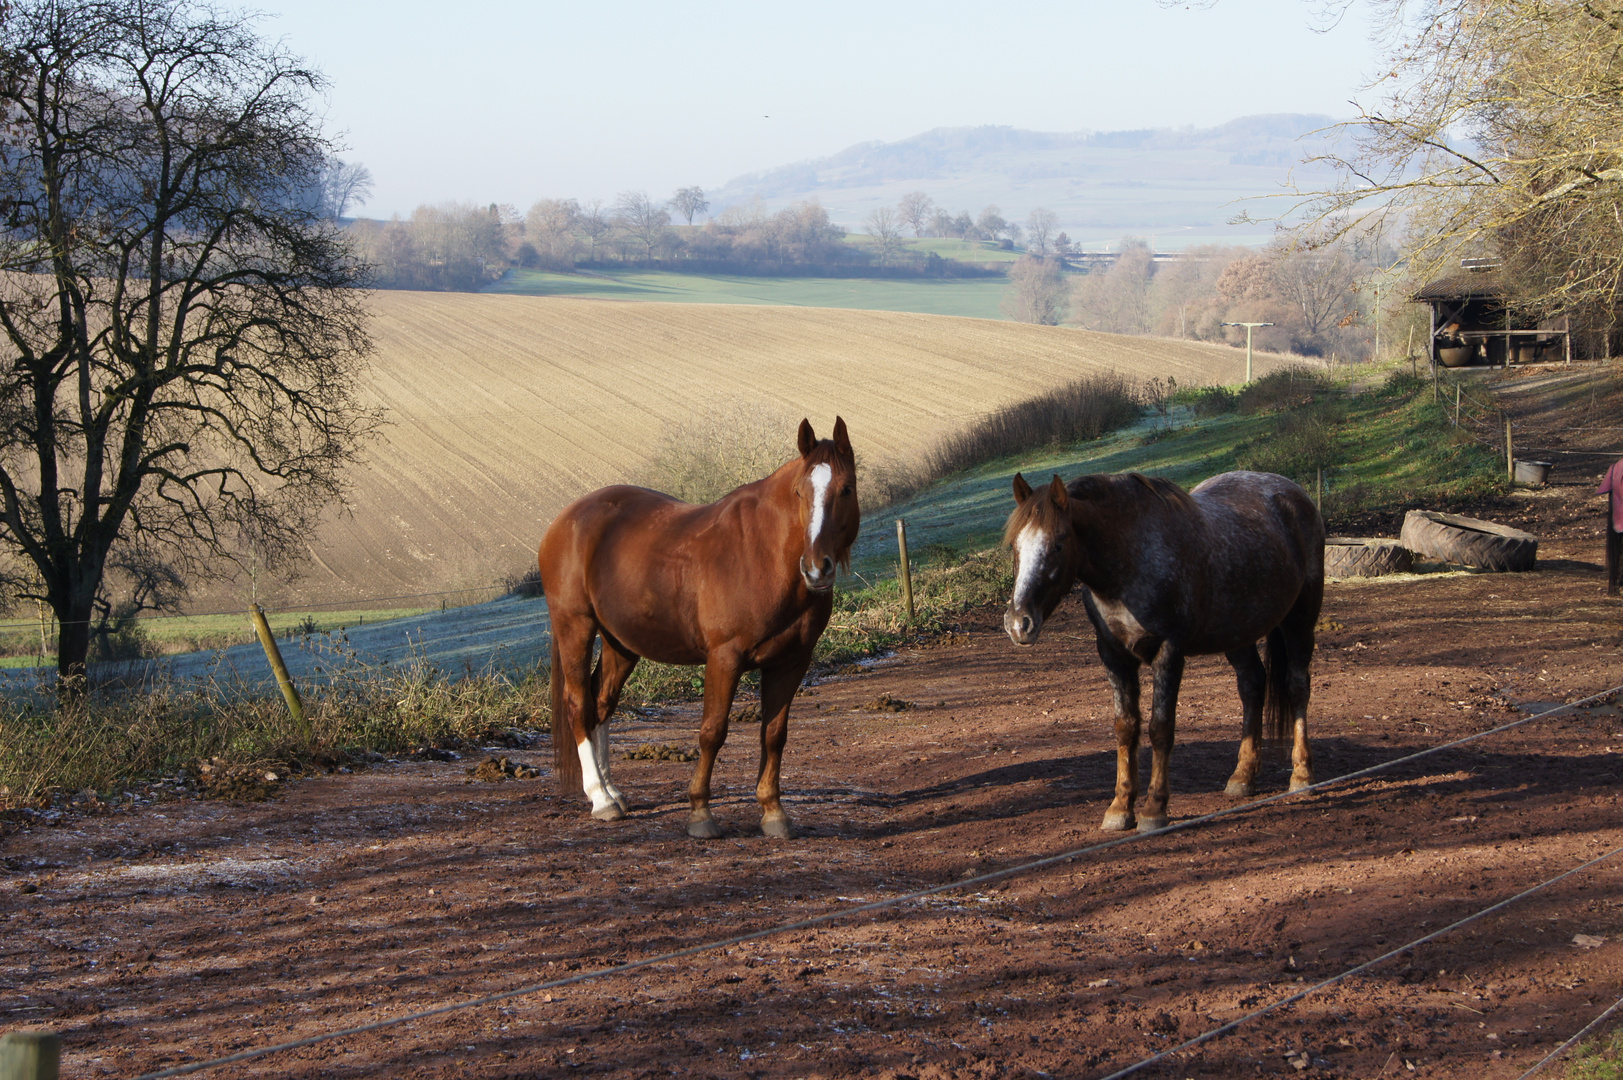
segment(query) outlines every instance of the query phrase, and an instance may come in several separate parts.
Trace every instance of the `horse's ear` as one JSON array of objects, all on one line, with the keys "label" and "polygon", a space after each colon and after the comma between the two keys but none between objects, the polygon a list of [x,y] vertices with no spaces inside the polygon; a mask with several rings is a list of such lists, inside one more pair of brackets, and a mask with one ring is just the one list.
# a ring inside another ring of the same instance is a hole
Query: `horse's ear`
[{"label": "horse's ear", "polygon": [[1056,507],[1062,511],[1068,509],[1069,496],[1065,485],[1059,475],[1055,474],[1050,485],[1050,492]]},{"label": "horse's ear", "polygon": [[837,451],[843,456],[854,456],[848,435],[847,429],[842,417],[837,415],[832,436]]},{"label": "horse's ear", "polygon": [[1017,472],[1013,480],[1013,493],[1017,505],[1022,505],[1031,497],[1033,490],[1021,473]]},{"label": "horse's ear", "polygon": [[803,458],[809,456],[816,444],[816,439],[814,431],[808,419],[804,417],[798,431],[798,448]]}]

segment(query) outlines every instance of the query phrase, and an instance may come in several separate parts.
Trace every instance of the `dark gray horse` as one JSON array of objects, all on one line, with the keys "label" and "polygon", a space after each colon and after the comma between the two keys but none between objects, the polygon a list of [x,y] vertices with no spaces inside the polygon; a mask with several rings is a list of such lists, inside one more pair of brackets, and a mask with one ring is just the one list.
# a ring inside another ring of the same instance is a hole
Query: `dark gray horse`
[{"label": "dark gray horse", "polygon": [[[1057,476],[1039,494],[1017,473],[1013,485],[1016,504],[1004,534],[1015,553],[1016,582],[1004,626],[1016,645],[1034,644],[1044,623],[1079,578],[1100,654],[1114,688],[1118,748],[1116,794],[1101,823],[1105,830],[1126,830],[1135,825],[1140,727],[1140,666],[1152,666],[1153,694],[1149,735],[1154,759],[1139,831],[1154,831],[1167,825],[1168,764],[1174,741],[1176,704],[1186,656],[1224,653],[1236,671],[1244,717],[1238,764],[1225,790],[1229,796],[1250,797],[1254,791],[1263,716],[1269,717],[1268,741],[1281,743],[1287,724],[1295,726],[1290,791],[1312,784],[1312,763],[1306,728],[1314,634],[1322,602],[1324,527],[1316,506],[1299,486],[1275,474],[1235,471],[1210,478],[1189,492],[1166,480],[1134,474],[1083,476],[1066,485]],[[1267,638],[1267,663],[1258,654],[1257,641]]]}]

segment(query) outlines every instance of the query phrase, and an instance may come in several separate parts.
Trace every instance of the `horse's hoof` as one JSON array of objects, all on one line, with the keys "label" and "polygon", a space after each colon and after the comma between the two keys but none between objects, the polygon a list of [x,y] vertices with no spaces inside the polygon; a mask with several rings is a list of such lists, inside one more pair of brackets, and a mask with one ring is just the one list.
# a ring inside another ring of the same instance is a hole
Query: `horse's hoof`
[{"label": "horse's hoof", "polygon": [[1135,816],[1130,812],[1107,812],[1101,825],[1102,831],[1126,831],[1132,829],[1135,823]]},{"label": "horse's hoof", "polygon": [[775,839],[792,839],[794,835],[790,822],[786,815],[780,813],[776,815],[763,816],[761,823],[761,829],[763,836]]},{"label": "horse's hoof", "polygon": [[1289,792],[1295,792],[1300,791],[1311,786],[1312,782],[1311,778],[1304,779],[1300,779],[1293,777],[1289,786]]},{"label": "horse's hoof", "polygon": [[593,810],[591,816],[595,819],[608,822],[621,820],[626,817],[626,810],[619,804],[611,802],[606,806]]},{"label": "horse's hoof", "polygon": [[1251,798],[1254,794],[1254,785],[1250,783],[1230,780],[1226,786],[1225,795],[1232,798]]},{"label": "horse's hoof", "polygon": [[629,804],[623,794],[616,794],[613,798],[614,804],[618,806],[622,813],[629,813]]},{"label": "horse's hoof", "polygon": [[1146,817],[1138,821],[1137,830],[1140,834],[1158,832],[1168,827],[1168,817],[1152,818]]},{"label": "horse's hoof", "polygon": [[722,836],[722,830],[713,817],[707,816],[700,818],[690,818],[686,829],[688,836],[699,839],[715,839]]}]

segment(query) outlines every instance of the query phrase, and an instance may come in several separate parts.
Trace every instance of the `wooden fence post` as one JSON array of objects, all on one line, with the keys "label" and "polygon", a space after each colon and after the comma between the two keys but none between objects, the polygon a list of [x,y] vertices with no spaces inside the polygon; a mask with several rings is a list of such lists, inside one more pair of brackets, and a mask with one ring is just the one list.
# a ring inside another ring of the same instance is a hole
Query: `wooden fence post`
[{"label": "wooden fence post", "polygon": [[251,615],[258,635],[272,669],[275,674],[291,715],[302,735],[308,742],[312,737],[312,731],[305,717],[301,699],[291,679],[267,621],[263,609],[256,601],[251,608]]},{"label": "wooden fence post", "polygon": [[1512,428],[1511,420],[1507,414],[1505,420],[1505,430],[1507,473],[1509,481],[1513,484],[1515,480],[1515,462],[1513,449]]},{"label": "wooden fence post", "polygon": [[1461,420],[1461,384],[1457,382],[1454,407],[1454,426],[1459,427]]},{"label": "wooden fence post", "polygon": [[1323,469],[1321,466],[1317,471],[1316,484],[1317,504],[1321,514],[1323,510],[1324,490],[1324,482]]},{"label": "wooden fence post", "polygon": [[907,545],[905,523],[902,519],[897,518],[897,533],[900,563],[900,574],[907,619],[910,624],[915,620],[914,602],[910,574],[910,568]]},{"label": "wooden fence post", "polygon": [[28,1031],[14,1030],[0,1037],[0,1080],[59,1080],[60,1058],[60,1037],[51,1032],[39,1030]]}]

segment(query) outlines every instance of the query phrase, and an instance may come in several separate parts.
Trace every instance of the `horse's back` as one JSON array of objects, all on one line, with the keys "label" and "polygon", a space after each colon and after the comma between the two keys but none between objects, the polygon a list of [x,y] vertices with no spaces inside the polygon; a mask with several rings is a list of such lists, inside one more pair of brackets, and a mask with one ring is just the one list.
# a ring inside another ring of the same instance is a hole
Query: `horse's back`
[{"label": "horse's back", "polygon": [[[546,530],[539,552],[540,570],[552,605],[564,599],[564,588],[586,589],[596,576],[596,569],[606,564],[618,565],[621,574],[644,563],[644,557],[632,549],[644,546],[643,537],[671,529],[692,506],[658,492],[629,485],[618,485],[595,490],[565,507]],[[559,595],[554,599],[554,583]]]},{"label": "horse's back", "polygon": [[1307,598],[1316,615],[1317,597],[1322,596],[1324,527],[1318,510],[1298,484],[1275,474],[1239,471],[1216,475],[1196,487],[1189,493],[1200,511],[1199,547],[1206,571],[1207,611],[1216,621],[1202,637],[1210,637],[1214,644],[1229,637],[1258,639]]},{"label": "horse's back", "polygon": [[1285,564],[1298,570],[1305,577],[1322,574],[1324,527],[1318,509],[1300,485],[1278,474],[1247,471],[1232,471],[1208,478],[1189,492],[1206,517],[1208,529],[1248,537],[1258,549],[1277,547],[1276,555],[1285,555]]}]

